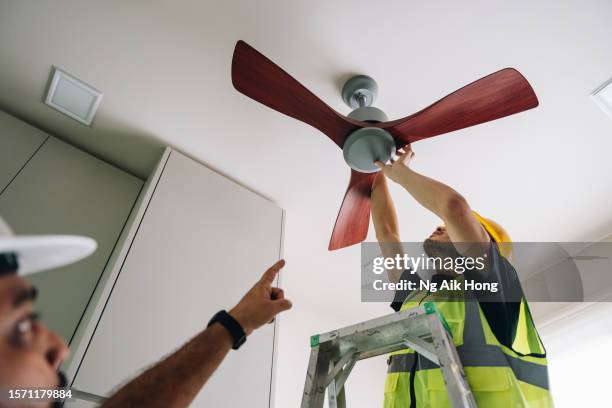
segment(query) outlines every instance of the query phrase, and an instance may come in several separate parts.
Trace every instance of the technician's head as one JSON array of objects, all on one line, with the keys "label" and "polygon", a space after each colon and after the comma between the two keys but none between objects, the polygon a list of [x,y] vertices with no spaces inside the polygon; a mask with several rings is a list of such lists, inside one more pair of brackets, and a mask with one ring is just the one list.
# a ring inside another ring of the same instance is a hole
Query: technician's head
[{"label": "technician's head", "polygon": [[[96,248],[95,241],[85,237],[63,236],[29,236],[15,237],[0,217],[0,394],[0,407],[28,407],[29,401],[6,400],[7,389],[40,388],[52,388],[66,385],[58,370],[61,363],[68,356],[68,349],[64,340],[37,320],[37,316],[34,312],[34,303],[37,293],[36,289],[21,276],[26,274],[65,265],[91,254]],[[41,403],[32,401],[32,407],[42,407]]]},{"label": "technician's head", "polygon": [[457,256],[458,254],[453,245],[445,226],[441,225],[434,230],[429,237],[425,239],[423,243],[426,254],[431,257],[435,257],[440,256],[444,257],[451,256]]},{"label": "technician's head", "polygon": [[[449,236],[445,226],[441,225],[434,230],[429,237],[424,240],[423,247],[426,254],[431,258],[438,258],[442,259],[459,257],[460,255],[455,248]],[[436,270],[440,273],[453,276],[458,274],[452,270]]]},{"label": "technician's head", "polygon": [[[425,253],[432,258],[444,258],[449,257],[453,258],[461,256],[454,246],[444,225],[441,225],[436,228],[429,237],[424,240],[423,245]],[[472,211],[473,214],[483,227],[491,239],[496,244],[500,254],[508,259],[511,255],[513,250],[512,241],[507,231],[498,223],[488,218],[484,218],[476,212]],[[456,275],[455,271],[449,270],[438,271],[438,272],[452,275]]]}]

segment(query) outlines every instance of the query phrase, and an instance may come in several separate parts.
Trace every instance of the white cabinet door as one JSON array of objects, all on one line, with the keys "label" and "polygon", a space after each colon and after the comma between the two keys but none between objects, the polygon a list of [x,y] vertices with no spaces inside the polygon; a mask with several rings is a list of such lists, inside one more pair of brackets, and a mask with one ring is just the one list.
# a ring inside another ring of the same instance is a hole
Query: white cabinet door
[{"label": "white cabinet door", "polygon": [[40,130],[33,127],[0,110],[0,191],[1,193],[23,167],[36,151],[49,136]]},{"label": "white cabinet door", "polygon": [[[177,152],[172,152],[153,195],[75,379],[74,387],[97,395],[108,396],[112,390],[178,347],[205,327],[208,320],[218,310],[231,308],[270,265],[278,259],[280,251],[283,213],[281,209],[259,196]],[[268,325],[252,335],[239,351],[232,351],[194,402],[194,407],[269,407],[275,325]]]},{"label": "white cabinet door", "polygon": [[40,272],[27,277],[39,290],[39,297],[36,306],[42,313],[42,320],[46,325],[70,342],[72,337],[139,193],[143,181],[113,166],[53,137],[49,137],[4,191],[0,195],[0,214],[17,234],[73,234],[90,236],[98,242],[98,248],[93,255],[77,263],[53,270]]}]

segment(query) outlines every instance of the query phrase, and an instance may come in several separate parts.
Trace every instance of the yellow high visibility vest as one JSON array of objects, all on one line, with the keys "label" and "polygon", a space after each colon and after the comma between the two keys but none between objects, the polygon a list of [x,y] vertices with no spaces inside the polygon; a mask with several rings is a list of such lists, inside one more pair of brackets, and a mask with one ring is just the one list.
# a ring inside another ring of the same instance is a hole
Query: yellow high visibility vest
[{"label": "yellow high visibility vest", "polygon": [[[413,308],[424,302],[434,302],[439,311],[446,320],[449,326],[473,394],[479,408],[488,407],[515,407],[546,408],[553,407],[553,401],[549,390],[547,364],[544,349],[530,315],[526,301],[522,299],[516,335],[511,349],[501,344],[496,338],[476,299],[466,300],[462,291],[460,294],[441,291],[433,293],[414,291],[403,304],[401,310]],[[385,386],[384,408],[410,408],[413,396],[417,407],[447,408],[451,407],[440,367],[421,356],[415,354],[413,350],[407,349],[391,354]],[[528,356],[528,354],[539,354],[542,356]],[[410,377],[414,372],[414,380]],[[457,297],[452,300],[449,296]]]}]

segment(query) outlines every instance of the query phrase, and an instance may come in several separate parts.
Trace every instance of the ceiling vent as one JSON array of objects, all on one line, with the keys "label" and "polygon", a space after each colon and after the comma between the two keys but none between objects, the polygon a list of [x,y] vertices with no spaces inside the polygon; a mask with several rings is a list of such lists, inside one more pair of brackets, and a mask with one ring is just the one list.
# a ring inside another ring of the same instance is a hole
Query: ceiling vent
[{"label": "ceiling vent", "polygon": [[609,80],[594,91],[591,95],[596,104],[612,119],[612,78]]},{"label": "ceiling vent", "polygon": [[102,98],[102,93],[94,88],[75,77],[63,71],[58,68],[54,67],[48,93],[45,102],[48,105],[70,117],[88,126],[91,124]]}]

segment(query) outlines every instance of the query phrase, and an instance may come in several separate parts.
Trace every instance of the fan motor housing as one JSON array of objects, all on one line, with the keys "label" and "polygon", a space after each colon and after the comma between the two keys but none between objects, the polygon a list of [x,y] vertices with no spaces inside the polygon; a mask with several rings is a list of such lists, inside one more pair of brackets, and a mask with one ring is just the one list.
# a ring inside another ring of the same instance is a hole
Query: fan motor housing
[{"label": "fan motor housing", "polygon": [[364,173],[373,173],[380,170],[374,163],[376,160],[386,164],[390,160],[394,153],[396,148],[395,141],[390,133],[382,129],[374,127],[366,127],[357,130],[350,134],[344,143],[343,148],[343,155],[346,162],[352,169]]}]

